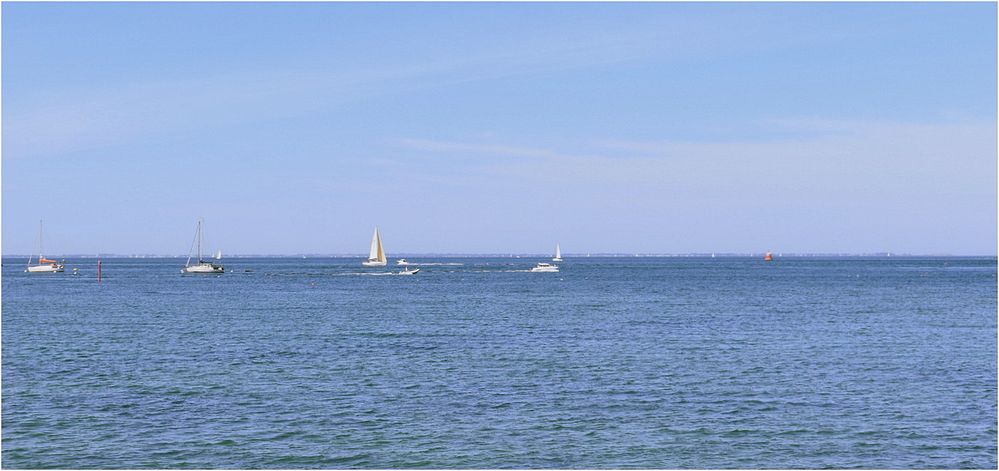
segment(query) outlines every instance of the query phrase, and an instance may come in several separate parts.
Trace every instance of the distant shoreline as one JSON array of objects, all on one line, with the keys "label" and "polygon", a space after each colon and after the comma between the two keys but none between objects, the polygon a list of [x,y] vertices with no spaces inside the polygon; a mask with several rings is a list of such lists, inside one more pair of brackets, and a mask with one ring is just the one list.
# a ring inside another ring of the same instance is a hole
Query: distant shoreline
[{"label": "distant shoreline", "polygon": [[[968,254],[919,254],[873,253],[785,253],[774,256],[778,258],[882,258],[886,259],[905,258],[996,258],[998,255]],[[564,254],[563,257],[577,259],[592,258],[746,258],[763,257],[766,252],[756,253],[713,253],[662,254],[652,253],[647,254],[607,253],[575,254]],[[429,253],[398,253],[389,257],[390,259],[411,258],[544,258],[551,257],[551,253],[491,254]],[[252,258],[366,258],[366,254],[227,254],[223,259]],[[185,258],[189,255],[133,254],[100,254],[100,258],[125,258],[131,259],[158,258],[170,259],[175,258]],[[68,254],[56,256],[56,258],[93,259],[99,258],[96,254]],[[1,255],[3,259],[14,258],[26,258],[37,255],[21,254]]]}]

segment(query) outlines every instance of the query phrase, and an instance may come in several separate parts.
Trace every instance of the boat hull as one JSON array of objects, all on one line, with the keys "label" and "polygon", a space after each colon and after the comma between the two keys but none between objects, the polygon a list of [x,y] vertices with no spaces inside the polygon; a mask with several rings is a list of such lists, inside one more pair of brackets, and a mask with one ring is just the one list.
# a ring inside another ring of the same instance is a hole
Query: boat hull
[{"label": "boat hull", "polygon": [[559,272],[559,266],[553,265],[546,263],[539,263],[538,265],[530,269],[531,272]]},{"label": "boat hull", "polygon": [[37,266],[29,266],[26,270],[26,272],[33,273],[49,273],[64,272],[64,265],[58,265],[55,266],[51,265],[39,265]]},{"label": "boat hull", "polygon": [[387,261],[364,261],[366,262],[362,262],[362,265],[366,267],[384,267],[387,265]]},{"label": "boat hull", "polygon": [[220,274],[224,273],[224,267],[219,265],[207,264],[200,264],[183,268],[181,271],[182,274]]}]

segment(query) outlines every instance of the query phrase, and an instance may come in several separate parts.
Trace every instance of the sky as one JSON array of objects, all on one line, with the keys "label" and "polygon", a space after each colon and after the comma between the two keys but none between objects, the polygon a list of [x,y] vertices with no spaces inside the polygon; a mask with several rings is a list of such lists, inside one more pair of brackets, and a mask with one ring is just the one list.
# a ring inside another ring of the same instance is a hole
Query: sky
[{"label": "sky", "polygon": [[2,7],[2,254],[37,253],[39,219],[45,220],[44,254],[188,254],[198,217],[204,217],[207,246],[231,254],[365,254],[376,225],[389,253],[551,253],[558,241],[564,253],[702,253],[717,252],[997,254],[997,40],[995,3],[428,3],[4,3]]}]

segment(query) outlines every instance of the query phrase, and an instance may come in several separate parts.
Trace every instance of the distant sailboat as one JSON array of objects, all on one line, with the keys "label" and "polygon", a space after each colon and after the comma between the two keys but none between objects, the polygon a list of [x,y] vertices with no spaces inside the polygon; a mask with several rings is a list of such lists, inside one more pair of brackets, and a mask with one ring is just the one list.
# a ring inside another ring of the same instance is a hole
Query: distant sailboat
[{"label": "distant sailboat", "polygon": [[199,218],[195,237],[197,248],[197,253],[198,259],[197,264],[191,265],[193,247],[189,254],[185,267],[181,269],[181,274],[219,274],[224,273],[224,268],[221,264],[217,265],[203,259],[201,249],[203,234],[203,219]]},{"label": "distant sailboat", "polygon": [[222,254],[221,250],[218,250],[214,258],[217,260],[221,260],[222,258]]},{"label": "distant sailboat", "polygon": [[561,257],[560,245],[557,242],[556,248],[555,255],[552,261],[557,262],[559,262],[563,261]]},{"label": "distant sailboat", "polygon": [[29,256],[28,265],[25,272],[32,273],[45,273],[64,272],[64,265],[57,262],[57,261],[44,258],[42,241],[43,227],[41,219],[39,222],[39,259],[37,265],[32,265],[32,256]]},{"label": "distant sailboat", "polygon": [[382,267],[387,265],[387,260],[380,236],[377,226],[372,237],[368,261],[362,262],[362,266],[371,267]]}]

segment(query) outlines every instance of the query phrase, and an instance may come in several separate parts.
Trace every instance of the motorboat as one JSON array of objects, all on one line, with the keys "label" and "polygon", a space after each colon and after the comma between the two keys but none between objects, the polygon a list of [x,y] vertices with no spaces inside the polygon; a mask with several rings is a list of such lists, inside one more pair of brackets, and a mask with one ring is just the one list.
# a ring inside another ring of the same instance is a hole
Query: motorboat
[{"label": "motorboat", "polygon": [[559,272],[559,268],[558,266],[543,262],[539,262],[535,267],[531,268],[530,272]]}]

